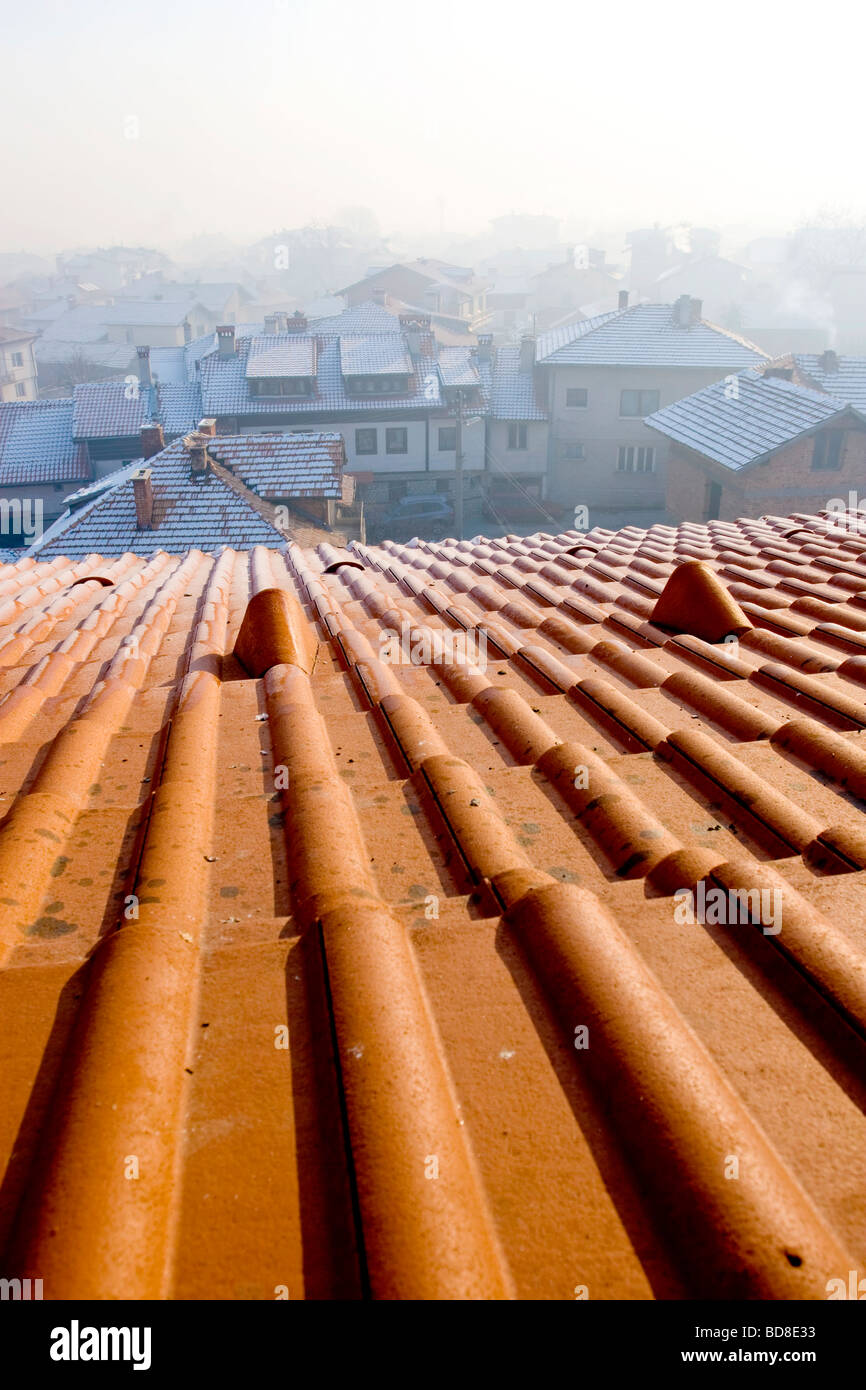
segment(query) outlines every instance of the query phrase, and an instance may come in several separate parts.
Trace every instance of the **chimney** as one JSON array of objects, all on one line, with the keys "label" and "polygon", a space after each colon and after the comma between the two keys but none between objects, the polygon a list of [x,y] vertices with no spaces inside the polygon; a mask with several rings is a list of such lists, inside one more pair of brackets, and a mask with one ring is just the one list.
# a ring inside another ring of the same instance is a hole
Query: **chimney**
[{"label": "chimney", "polygon": [[838,372],[839,368],[839,358],[835,351],[831,349],[827,349],[819,356],[818,363],[819,368],[822,373]]},{"label": "chimney", "polygon": [[524,373],[532,371],[535,364],[536,340],[534,336],[526,335],[520,339],[519,360],[519,370]]},{"label": "chimney", "polygon": [[137,351],[138,364],[137,362],[139,381],[140,385],[149,387],[153,384],[150,363],[150,346],[138,346]]},{"label": "chimney", "polygon": [[629,290],[620,290],[618,294],[618,309],[621,311],[628,308],[629,294]]},{"label": "chimney", "polygon": [[216,437],[216,419],[210,417],[200,420],[197,426],[197,433],[201,435],[206,435],[212,437]]},{"label": "chimney", "polygon": [[280,330],[279,321],[279,316],[276,314],[269,314],[264,316],[264,333],[267,335],[274,335],[278,334]]},{"label": "chimney", "polygon": [[673,318],[675,323],[681,327],[695,326],[700,322],[702,310],[702,301],[684,294],[679,297],[673,306]]},{"label": "chimney", "polygon": [[286,321],[286,331],[290,333],[303,334],[307,332],[308,328],[308,319],[299,309]]},{"label": "chimney", "polygon": [[163,425],[154,421],[141,426],[141,447],[143,459],[149,459],[160,452],[165,448]]},{"label": "chimney", "polygon": [[478,334],[477,341],[477,356],[480,361],[488,362],[492,359],[493,341],[493,335],[490,333]]},{"label": "chimney", "polygon": [[234,325],[222,325],[217,327],[219,358],[229,358],[235,356],[235,329]]},{"label": "chimney", "polygon": [[385,289],[381,287],[374,287],[371,292],[371,298],[374,303],[380,307],[385,307],[387,298],[387,293]]},{"label": "chimney", "polygon": [[430,333],[431,320],[429,315],[417,314],[406,314],[398,316],[400,329],[406,336],[408,346],[411,354],[415,356],[421,355],[422,347],[422,336]]},{"label": "chimney", "polygon": [[208,436],[195,432],[183,438],[183,444],[189,458],[190,476],[193,481],[202,481],[208,473],[210,461],[207,452],[207,442]]},{"label": "chimney", "polygon": [[153,492],[150,468],[143,468],[138,470],[132,475],[136,516],[137,530],[148,530],[152,528],[153,506]]},{"label": "chimney", "polygon": [[689,302],[689,322],[690,326],[694,326],[700,324],[702,315],[702,300],[693,298]]}]

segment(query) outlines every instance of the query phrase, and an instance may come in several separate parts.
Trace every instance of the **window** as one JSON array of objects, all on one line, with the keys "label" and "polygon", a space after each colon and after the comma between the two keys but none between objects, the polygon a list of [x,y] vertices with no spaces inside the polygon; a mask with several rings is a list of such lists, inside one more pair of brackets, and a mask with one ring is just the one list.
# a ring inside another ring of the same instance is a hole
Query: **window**
[{"label": "window", "polygon": [[634,473],[650,473],[655,472],[655,448],[651,446],[638,446],[628,445],[619,447],[617,467],[618,471]]},{"label": "window", "polygon": [[570,408],[586,408],[588,403],[588,392],[586,388],[566,388],[566,406]]},{"label": "window", "polygon": [[527,450],[527,427],[525,423],[511,423],[508,427],[508,450]]},{"label": "window", "polygon": [[406,427],[388,427],[385,432],[386,438],[386,454],[404,454],[408,452],[408,432]]},{"label": "window", "polygon": [[261,396],[286,396],[305,395],[309,394],[308,385],[308,380],[303,378],[265,378],[251,381],[252,393]]},{"label": "window", "polygon": [[359,455],[374,455],[378,453],[378,445],[377,430],[373,428],[357,428],[355,432],[355,452]]},{"label": "window", "polygon": [[438,448],[440,452],[456,452],[456,427],[439,427],[438,434]]},{"label": "window", "polygon": [[14,352],[12,355],[12,363],[13,367],[19,368],[23,367],[24,363],[23,352]]},{"label": "window", "polygon": [[388,395],[392,396],[403,395],[408,392],[408,376],[400,374],[391,375],[346,377],[346,387],[350,394],[363,395]]},{"label": "window", "polygon": [[581,443],[568,443],[563,446],[563,458],[569,460],[581,460],[585,459],[585,446]]},{"label": "window", "polygon": [[654,412],[659,408],[659,390],[622,390],[620,404],[620,416],[641,418]]},{"label": "window", "polygon": [[26,383],[16,383],[16,397],[26,397]]},{"label": "window", "polygon": [[819,470],[835,470],[841,468],[841,460],[844,431],[836,429],[829,429],[815,436],[812,459],[812,469]]}]

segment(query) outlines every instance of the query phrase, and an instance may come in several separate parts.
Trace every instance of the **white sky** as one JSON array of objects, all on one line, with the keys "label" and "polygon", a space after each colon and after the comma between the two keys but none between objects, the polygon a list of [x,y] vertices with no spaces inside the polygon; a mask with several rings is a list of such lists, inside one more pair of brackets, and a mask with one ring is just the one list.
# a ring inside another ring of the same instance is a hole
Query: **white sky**
[{"label": "white sky", "polygon": [[[611,4],[516,0],[368,0],[0,0],[4,57],[0,76],[0,250],[48,251],[78,244],[166,244],[207,231],[247,240],[357,204],[371,207],[385,229],[425,230],[473,231],[505,211],[546,213],[594,226],[677,221],[780,229],[823,207],[859,216],[866,200],[862,177],[862,12],[813,4],[760,5],[741,0],[711,8],[697,0]],[[138,121],[138,138],[126,137],[130,116]]]}]

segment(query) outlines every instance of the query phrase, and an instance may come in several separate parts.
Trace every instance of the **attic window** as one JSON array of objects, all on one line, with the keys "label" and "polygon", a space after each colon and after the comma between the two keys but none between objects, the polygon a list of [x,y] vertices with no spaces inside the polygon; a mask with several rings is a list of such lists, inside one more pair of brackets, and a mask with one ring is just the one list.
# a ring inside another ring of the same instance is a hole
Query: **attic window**
[{"label": "attic window", "polygon": [[841,467],[844,436],[844,431],[837,429],[829,429],[815,436],[811,466],[813,470],[828,471],[837,470]]},{"label": "attic window", "polygon": [[348,392],[355,395],[396,395],[405,394],[408,390],[408,375],[365,375],[345,378]]},{"label": "attic window", "polygon": [[261,378],[252,382],[252,394],[263,396],[307,396],[311,394],[311,381],[306,378]]}]

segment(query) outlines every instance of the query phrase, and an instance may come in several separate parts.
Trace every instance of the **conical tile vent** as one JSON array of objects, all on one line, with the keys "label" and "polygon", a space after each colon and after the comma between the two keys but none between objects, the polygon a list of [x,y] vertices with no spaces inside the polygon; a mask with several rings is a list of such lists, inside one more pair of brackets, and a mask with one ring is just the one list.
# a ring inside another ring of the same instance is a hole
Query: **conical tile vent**
[{"label": "conical tile vent", "polygon": [[712,569],[704,561],[692,560],[679,565],[670,576],[652,612],[651,623],[681,634],[689,634],[711,643],[722,642],[727,635],[750,629],[752,624]]},{"label": "conical tile vent", "polygon": [[248,604],[233,653],[249,674],[258,679],[274,666],[286,664],[298,667],[309,675],[313,671],[318,651],[318,641],[297,600],[285,591],[271,587],[255,594]]}]

